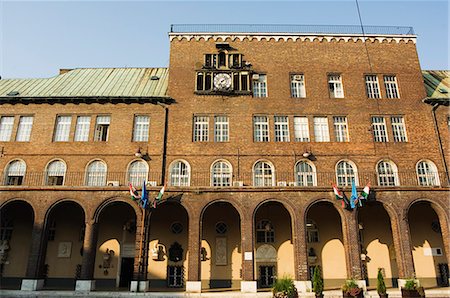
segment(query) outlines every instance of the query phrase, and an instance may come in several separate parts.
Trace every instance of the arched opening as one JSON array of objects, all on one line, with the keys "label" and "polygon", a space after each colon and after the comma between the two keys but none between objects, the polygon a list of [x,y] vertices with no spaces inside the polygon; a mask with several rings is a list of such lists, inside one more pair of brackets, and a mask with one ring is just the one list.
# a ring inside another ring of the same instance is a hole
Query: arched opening
[{"label": "arched opening", "polygon": [[206,207],[203,213],[202,220],[202,228],[201,269],[201,274],[202,288],[208,289],[219,288],[232,288],[236,289],[240,288],[240,282],[241,280],[240,273],[242,266],[240,219],[239,214],[232,204],[225,202],[216,202]]},{"label": "arched opening", "polygon": [[339,288],[347,277],[346,262],[346,255],[344,247],[341,219],[340,215],[332,203],[326,202],[320,202],[311,206],[308,210],[306,216],[306,235],[308,259],[309,279],[312,279],[314,267],[321,266],[324,281],[324,285],[326,289]]},{"label": "arched opening", "polygon": [[416,278],[420,280],[421,285],[425,287],[442,286],[448,286],[449,273],[447,259],[445,253],[444,245],[442,235],[441,227],[438,216],[434,210],[430,202],[420,201],[413,204],[408,211],[408,218],[410,229],[411,241],[413,248],[413,258]]},{"label": "arched opening", "polygon": [[184,288],[187,275],[188,236],[189,230],[188,214],[184,207],[178,203],[167,202],[160,205],[152,212],[150,219],[150,237],[148,275],[152,289]]},{"label": "arched opening", "polygon": [[398,287],[398,271],[391,226],[391,219],[381,203],[377,202],[367,202],[363,207],[358,210],[358,222],[361,250],[361,256],[363,276],[366,280],[368,287],[376,287],[376,283],[378,271],[380,267],[387,287]]},{"label": "arched opening", "polygon": [[255,236],[255,275],[257,279],[258,288],[268,288],[272,286],[277,277],[289,276],[294,278],[294,250],[292,236],[292,222],[290,214],[284,205],[278,202],[270,201],[263,204],[257,208],[254,218]]},{"label": "arched opening", "polygon": [[19,200],[15,200],[3,206],[0,211],[0,244],[1,248],[0,253],[0,288],[19,289],[21,284],[21,279],[26,276],[27,262],[30,251],[32,228],[33,230],[34,214],[33,209],[27,202]]},{"label": "arched opening", "polygon": [[44,270],[44,274],[46,278],[44,286],[50,289],[74,289],[76,279],[80,277],[81,272],[82,254],[85,226],[85,217],[84,210],[76,203],[72,201],[64,201],[57,204],[50,209],[46,219],[46,252]]},{"label": "arched opening", "polygon": [[136,213],[132,206],[127,203],[120,201],[114,201],[103,207],[98,216],[98,235],[94,271],[94,278],[96,281],[96,288],[122,288],[128,290],[133,277],[134,261],[136,247],[135,243],[136,227]]}]

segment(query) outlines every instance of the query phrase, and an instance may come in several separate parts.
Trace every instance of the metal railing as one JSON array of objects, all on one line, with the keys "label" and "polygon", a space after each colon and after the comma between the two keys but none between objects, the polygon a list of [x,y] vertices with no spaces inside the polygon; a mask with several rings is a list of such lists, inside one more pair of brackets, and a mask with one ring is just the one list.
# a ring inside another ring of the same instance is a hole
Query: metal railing
[{"label": "metal railing", "polygon": [[[361,26],[357,25],[298,25],[276,24],[172,24],[170,31],[172,33],[300,33],[323,34],[363,34]],[[363,26],[365,34],[396,35],[415,35],[414,31],[412,27],[400,26]]]},{"label": "metal railing", "polygon": [[[350,181],[350,178],[338,178],[335,172],[327,172],[303,173],[299,174],[295,172],[275,172],[271,175],[259,175],[252,172],[243,172],[231,174],[218,174],[213,176],[210,172],[193,172],[188,175],[181,175],[171,178],[170,172],[166,174],[168,186],[193,187],[296,187],[330,187],[331,183],[342,184],[336,181]],[[146,174],[140,173],[134,176],[126,172],[91,173],[79,172],[67,172],[63,174],[51,175],[45,172],[27,172],[23,174],[7,175],[0,172],[0,185],[4,187],[15,187],[19,186],[34,187],[104,187],[114,187],[127,186],[130,180],[136,188],[140,188],[145,178],[150,186],[161,186],[161,172],[153,172]],[[420,180],[416,172],[399,172],[392,176],[385,176],[379,177],[376,172],[358,172],[356,176],[357,184],[363,186],[370,182],[372,186],[389,188],[394,187],[430,187],[449,186],[445,172],[432,173]],[[350,183],[346,183],[349,188]]]}]

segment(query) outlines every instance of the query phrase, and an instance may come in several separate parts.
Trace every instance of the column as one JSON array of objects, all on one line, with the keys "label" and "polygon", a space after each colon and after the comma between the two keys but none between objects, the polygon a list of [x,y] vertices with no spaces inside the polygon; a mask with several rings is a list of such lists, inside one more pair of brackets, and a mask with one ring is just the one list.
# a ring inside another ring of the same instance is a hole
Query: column
[{"label": "column", "polygon": [[299,293],[303,293],[310,292],[312,287],[311,283],[308,279],[308,262],[307,255],[306,232],[306,223],[304,222],[305,214],[304,215],[305,209],[303,208],[296,208],[295,212],[293,228],[294,259],[295,263],[295,285]]},{"label": "column", "polygon": [[201,236],[201,227],[200,208],[191,208],[189,215],[189,222],[188,245],[188,251],[189,255],[188,262],[188,273],[186,285],[186,292],[197,293],[201,293],[200,267],[200,258]]},{"label": "column", "polygon": [[148,245],[145,238],[146,232],[146,220],[148,220],[148,225],[150,222],[150,214],[147,214],[148,212],[140,208],[141,212],[136,214],[136,220],[135,243],[135,253],[134,262],[133,279],[130,285],[130,291],[135,292],[144,292],[148,290],[150,286],[149,282],[146,278],[146,274],[142,273],[144,266],[144,253],[145,245]]},{"label": "column", "polygon": [[32,234],[30,252],[27,265],[26,276],[22,281],[21,290],[29,291],[33,291],[38,290],[43,288],[44,282],[44,266],[47,243],[46,242],[45,220],[45,215],[36,213],[33,227]]},{"label": "column", "polygon": [[95,289],[94,270],[95,264],[96,252],[98,233],[98,224],[92,220],[85,223],[85,230],[83,246],[83,252],[81,270],[81,274],[80,279],[76,281],[76,291],[85,291],[89,292]]},{"label": "column", "polygon": [[249,292],[256,293],[257,289],[257,282],[255,281],[254,270],[254,253],[253,232],[254,234],[253,220],[252,216],[253,212],[249,212],[243,215],[243,218],[241,218],[241,237],[242,259],[242,271],[241,292]]}]

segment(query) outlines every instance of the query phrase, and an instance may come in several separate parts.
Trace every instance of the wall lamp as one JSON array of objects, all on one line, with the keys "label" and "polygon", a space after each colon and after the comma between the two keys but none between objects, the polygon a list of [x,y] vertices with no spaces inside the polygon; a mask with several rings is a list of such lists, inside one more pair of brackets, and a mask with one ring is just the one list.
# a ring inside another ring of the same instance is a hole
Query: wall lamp
[{"label": "wall lamp", "polygon": [[142,152],[140,147],[138,147],[138,148],[135,153],[134,152],[135,157],[140,158],[147,161],[151,159],[147,152]]}]

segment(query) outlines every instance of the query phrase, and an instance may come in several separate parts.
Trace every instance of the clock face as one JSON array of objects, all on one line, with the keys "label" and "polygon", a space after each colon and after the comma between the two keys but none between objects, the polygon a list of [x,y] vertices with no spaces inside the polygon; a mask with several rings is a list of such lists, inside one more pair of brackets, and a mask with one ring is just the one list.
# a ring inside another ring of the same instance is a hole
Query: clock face
[{"label": "clock face", "polygon": [[229,74],[225,73],[218,73],[220,74],[216,74],[214,78],[214,85],[216,88],[221,90],[230,88],[231,84],[231,77]]}]

